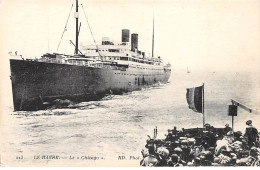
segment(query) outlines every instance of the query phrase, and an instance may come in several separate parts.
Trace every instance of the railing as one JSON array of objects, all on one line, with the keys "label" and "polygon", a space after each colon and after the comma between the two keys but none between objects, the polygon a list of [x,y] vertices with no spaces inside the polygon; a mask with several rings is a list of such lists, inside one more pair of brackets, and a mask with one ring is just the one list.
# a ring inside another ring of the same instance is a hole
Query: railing
[{"label": "railing", "polygon": [[111,66],[112,70],[117,70],[126,71],[126,68],[124,67]]},{"label": "railing", "polygon": [[71,65],[82,66],[98,68],[104,68],[108,69],[112,68],[113,70],[117,70],[126,71],[126,68],[125,67],[121,67],[115,66],[105,65],[102,63],[95,63],[83,61],[71,60],[65,60],[54,58],[43,58],[37,61],[42,62],[50,63],[63,64],[67,64]]},{"label": "railing", "polygon": [[59,59],[53,58],[43,58],[37,61],[40,62],[52,63],[61,64],[67,64],[71,65],[84,66],[100,67],[104,67],[102,65],[104,64],[100,63],[102,64],[91,63],[84,61],[68,60],[70,61],[66,60]]}]

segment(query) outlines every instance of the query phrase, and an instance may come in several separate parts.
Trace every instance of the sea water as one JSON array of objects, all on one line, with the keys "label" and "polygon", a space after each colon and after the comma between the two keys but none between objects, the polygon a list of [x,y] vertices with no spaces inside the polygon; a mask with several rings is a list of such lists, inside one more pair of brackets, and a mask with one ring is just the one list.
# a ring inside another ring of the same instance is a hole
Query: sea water
[{"label": "sea water", "polygon": [[[165,138],[168,129],[172,129],[175,125],[179,131],[182,128],[189,128],[202,127],[203,114],[195,112],[189,109],[186,100],[186,88],[201,86],[203,82],[205,86],[205,122],[210,124],[215,127],[224,127],[227,122],[231,125],[231,117],[227,116],[228,105],[231,104],[231,99],[236,100],[254,109],[259,111],[260,106],[259,89],[259,80],[258,76],[254,74],[235,72],[194,72],[190,73],[182,72],[177,73],[173,71],[169,83],[165,84],[159,84],[155,86],[137,91],[126,93],[122,95],[111,95],[99,101],[84,102],[70,105],[69,108],[54,108],[45,110],[33,111],[21,111],[13,112],[12,106],[6,107],[5,113],[5,119],[1,121],[2,137],[2,148],[1,163],[3,166],[12,164],[21,165],[36,165],[40,166],[45,165],[76,166],[74,165],[95,166],[138,166],[142,157],[141,151],[144,147],[149,136],[153,138],[153,130],[157,126],[158,134],[158,138]],[[234,117],[234,130],[244,132],[245,128],[245,122],[250,119],[253,120],[253,124],[260,130],[260,113],[250,113],[238,107],[238,116]]]}]

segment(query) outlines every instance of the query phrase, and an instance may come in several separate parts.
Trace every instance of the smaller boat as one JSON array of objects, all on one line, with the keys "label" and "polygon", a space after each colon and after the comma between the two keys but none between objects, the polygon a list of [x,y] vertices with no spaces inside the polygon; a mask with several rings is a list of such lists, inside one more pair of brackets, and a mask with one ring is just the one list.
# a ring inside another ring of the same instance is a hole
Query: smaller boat
[{"label": "smaller boat", "polygon": [[187,73],[190,73],[190,71],[188,67],[187,68]]}]

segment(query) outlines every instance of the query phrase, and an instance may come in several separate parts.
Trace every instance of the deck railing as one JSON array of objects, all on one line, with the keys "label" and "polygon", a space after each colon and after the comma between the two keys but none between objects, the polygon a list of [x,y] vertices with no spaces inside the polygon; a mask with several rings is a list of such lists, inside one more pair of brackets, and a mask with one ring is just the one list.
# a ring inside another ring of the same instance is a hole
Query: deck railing
[{"label": "deck railing", "polygon": [[88,67],[103,68],[108,68],[102,64],[104,63],[95,63],[84,61],[71,60],[67,61],[69,60],[63,60],[54,58],[48,59],[50,58],[43,58],[39,60],[36,61],[41,62],[51,63],[62,64],[67,64],[71,65],[84,66]]}]

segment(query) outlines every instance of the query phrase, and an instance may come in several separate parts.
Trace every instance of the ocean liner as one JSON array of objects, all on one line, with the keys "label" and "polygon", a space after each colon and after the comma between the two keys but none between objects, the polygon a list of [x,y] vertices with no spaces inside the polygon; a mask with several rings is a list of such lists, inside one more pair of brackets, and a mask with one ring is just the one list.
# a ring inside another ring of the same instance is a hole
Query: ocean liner
[{"label": "ocean liner", "polygon": [[171,73],[171,68],[170,64],[164,64],[160,57],[154,57],[152,49],[152,56],[150,57],[138,49],[138,34],[132,33],[130,43],[130,30],[126,29],[122,29],[122,42],[119,44],[115,44],[107,38],[102,38],[102,45],[96,45],[78,46],[79,30],[78,0],[76,0],[76,10],[75,14],[76,24],[76,36],[75,44],[71,41],[75,48],[75,55],[67,55],[56,53],[49,53],[45,54],[38,59],[24,59],[20,56],[11,54],[10,63],[13,100],[14,111],[36,110],[43,109],[50,105],[55,101],[61,99],[66,99],[77,102],[84,101],[99,100],[107,94],[119,94],[140,89],[158,83],[167,83]]}]

